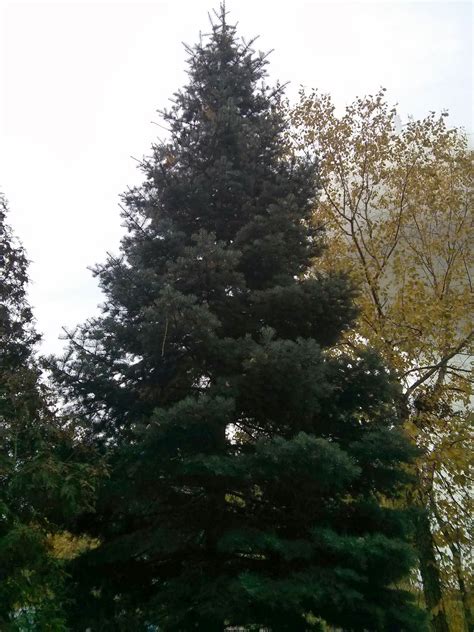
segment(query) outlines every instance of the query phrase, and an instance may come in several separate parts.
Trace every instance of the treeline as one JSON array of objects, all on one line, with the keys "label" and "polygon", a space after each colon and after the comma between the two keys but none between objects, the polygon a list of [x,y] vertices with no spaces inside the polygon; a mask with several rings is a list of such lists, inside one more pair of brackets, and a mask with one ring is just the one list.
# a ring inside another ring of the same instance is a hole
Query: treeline
[{"label": "treeline", "polygon": [[473,614],[469,591],[473,568],[469,554],[470,470],[473,329],[471,320],[473,255],[472,160],[463,131],[449,128],[444,113],[398,126],[396,110],[388,105],[383,91],[355,101],[339,116],[328,95],[302,92],[297,106],[289,106],[280,87],[267,85],[267,57],[239,38],[223,8],[205,36],[188,53],[188,82],[162,114],[169,133],[142,162],[143,184],[123,194],[123,217],[127,230],[119,252],[94,269],[105,298],[101,314],[70,332],[63,357],[38,358],[38,336],[27,298],[27,258],[8,226],[6,200],[0,206],[0,626],[1,630],[82,631],[269,629],[273,631],[346,630],[454,632],[473,629]]}]

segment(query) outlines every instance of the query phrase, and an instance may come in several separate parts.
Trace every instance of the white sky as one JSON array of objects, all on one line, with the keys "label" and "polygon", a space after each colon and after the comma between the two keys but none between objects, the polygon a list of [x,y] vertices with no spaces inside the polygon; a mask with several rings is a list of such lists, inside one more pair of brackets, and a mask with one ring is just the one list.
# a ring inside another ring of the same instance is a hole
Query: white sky
[{"label": "white sky", "polygon": [[[58,339],[62,326],[70,327],[94,314],[102,296],[87,266],[104,260],[106,250],[117,252],[121,232],[117,195],[141,179],[132,156],[141,158],[161,132],[151,121],[160,121],[155,109],[168,106],[168,98],[184,83],[185,54],[181,42],[193,44],[208,27],[207,13],[219,0],[185,0],[141,2],[31,2],[0,0],[0,188],[10,201],[10,221],[32,260],[30,295],[40,330],[44,335],[43,352],[59,352],[63,345]],[[226,0],[232,22],[238,20],[241,34],[247,38],[260,34],[259,49],[275,49],[270,59],[270,77],[291,82],[288,95],[295,96],[300,83],[330,93],[341,108],[357,95],[372,93],[383,85],[391,102],[398,102],[401,115],[421,117],[431,110],[449,109],[451,123],[472,130],[473,87],[472,82],[472,5],[468,2],[356,2],[285,0]]]}]

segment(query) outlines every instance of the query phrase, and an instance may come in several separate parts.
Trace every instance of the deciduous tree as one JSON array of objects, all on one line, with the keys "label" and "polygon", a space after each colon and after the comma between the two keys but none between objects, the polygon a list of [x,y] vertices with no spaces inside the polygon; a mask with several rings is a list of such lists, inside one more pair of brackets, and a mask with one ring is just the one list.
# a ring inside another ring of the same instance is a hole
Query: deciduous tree
[{"label": "deciduous tree", "polygon": [[472,400],[473,325],[472,321],[474,229],[472,210],[472,158],[464,131],[447,127],[446,114],[431,113],[423,120],[410,120],[402,127],[396,109],[388,107],[383,89],[376,94],[357,99],[339,114],[329,95],[305,91],[293,113],[297,148],[319,157],[321,193],[315,212],[315,222],[324,218],[328,246],[315,267],[348,269],[361,290],[357,300],[360,311],[357,327],[344,338],[350,347],[359,336],[378,349],[404,386],[407,427],[414,441],[424,449],[418,465],[418,483],[413,492],[416,501],[428,512],[419,518],[418,543],[425,598],[436,630],[448,629],[442,597],[442,580],[446,570],[458,588],[467,626],[472,624],[466,591],[470,574],[468,548],[470,457],[472,442],[469,426],[469,405]]}]

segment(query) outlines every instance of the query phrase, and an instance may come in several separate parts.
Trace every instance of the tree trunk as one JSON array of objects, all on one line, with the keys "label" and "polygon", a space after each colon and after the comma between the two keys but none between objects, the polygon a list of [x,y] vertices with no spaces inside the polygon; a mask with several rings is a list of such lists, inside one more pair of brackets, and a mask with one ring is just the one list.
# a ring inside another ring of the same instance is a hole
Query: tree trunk
[{"label": "tree trunk", "polygon": [[474,632],[474,622],[469,602],[469,594],[465,583],[462,565],[461,548],[459,542],[460,533],[458,529],[456,534],[450,525],[443,520],[439,514],[434,500],[432,496],[431,501],[431,509],[446,540],[452,555],[452,561],[459,589],[459,594],[464,620],[464,632]]},{"label": "tree trunk", "polygon": [[[429,504],[426,495],[426,478],[421,467],[418,472],[418,478],[415,495],[416,500],[420,512],[416,524],[416,545],[420,566],[420,572],[422,580],[425,604],[430,616],[430,622],[433,632],[450,632],[443,601],[442,587],[438,563],[435,552],[435,545],[432,533],[428,510]],[[435,393],[442,385],[446,376],[446,365],[443,365],[440,370],[431,397],[430,408],[435,409]],[[404,400],[405,408],[401,415],[405,414],[405,419],[409,418],[409,410],[408,401],[405,396]],[[433,479],[431,471],[428,487],[432,489]],[[416,426],[416,417],[414,421]]]},{"label": "tree trunk", "polygon": [[453,543],[451,543],[450,548],[453,558],[453,566],[454,566],[459,588],[460,595],[465,624],[465,628],[467,632],[474,632],[474,620],[469,602],[469,595],[465,584],[462,566],[461,554],[459,546]]},{"label": "tree trunk", "polygon": [[435,554],[435,549],[429,519],[425,509],[422,509],[417,520],[416,529],[416,541],[420,565],[420,569],[423,586],[423,591],[427,609],[431,616],[431,625],[433,632],[450,632],[442,600],[442,594],[441,583],[438,565]]}]

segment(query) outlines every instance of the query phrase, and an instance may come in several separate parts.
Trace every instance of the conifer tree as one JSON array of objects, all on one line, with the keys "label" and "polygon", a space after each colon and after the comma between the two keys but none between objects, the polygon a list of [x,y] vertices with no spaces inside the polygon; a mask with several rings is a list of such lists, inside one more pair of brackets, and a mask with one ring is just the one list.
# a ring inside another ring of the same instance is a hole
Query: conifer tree
[{"label": "conifer tree", "polygon": [[40,372],[35,356],[35,346],[40,337],[35,330],[32,311],[27,301],[28,263],[22,246],[18,243],[6,221],[7,205],[4,197],[0,195],[0,629],[5,630],[64,630],[64,619],[61,602],[64,574],[60,561],[53,555],[50,536],[73,519],[75,512],[91,505],[96,464],[84,461],[85,451],[76,447],[70,431],[61,427],[49,407],[49,396],[40,379]]},{"label": "conifer tree", "polygon": [[72,409],[85,420],[86,436],[107,454],[111,474],[102,486],[97,512],[84,515],[78,527],[100,540],[101,545],[77,559],[71,569],[77,603],[69,623],[74,629],[113,630],[147,629],[212,631],[238,625],[247,629],[318,630],[324,622],[349,630],[422,630],[424,620],[398,584],[412,567],[408,514],[388,505],[406,481],[405,465],[412,451],[397,426],[397,389],[374,354],[366,351],[350,361],[333,347],[354,318],[353,291],[343,275],[315,273],[314,259],[320,251],[320,235],[312,220],[317,173],[314,162],[291,157],[285,146],[287,122],[281,112],[281,88],[266,86],[266,57],[239,40],[222,7],[210,35],[188,50],[189,83],[163,115],[171,133],[143,162],[144,184],[125,193],[123,213],[128,231],[118,257],[95,269],[106,298],[102,314],[71,333],[71,346],[55,371]]}]

